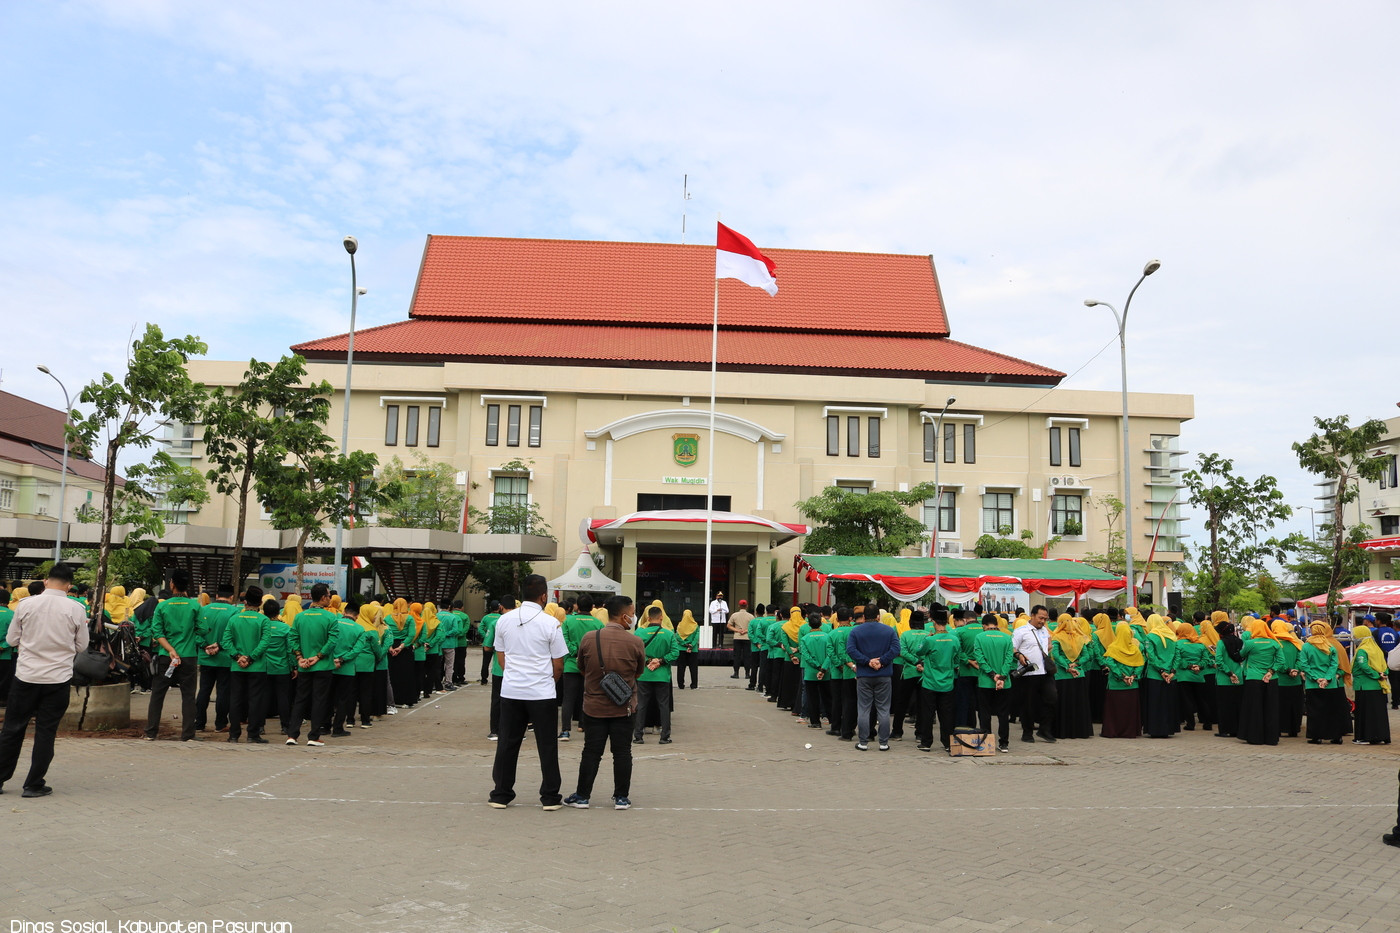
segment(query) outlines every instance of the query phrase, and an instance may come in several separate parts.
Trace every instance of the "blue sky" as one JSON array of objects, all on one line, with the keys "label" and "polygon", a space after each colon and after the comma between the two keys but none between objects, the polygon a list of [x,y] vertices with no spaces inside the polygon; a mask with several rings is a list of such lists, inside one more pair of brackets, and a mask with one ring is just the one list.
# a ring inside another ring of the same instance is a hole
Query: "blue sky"
[{"label": "blue sky", "polygon": [[[1086,296],[1120,303],[1147,258],[1164,262],[1136,296],[1129,328],[1133,388],[1195,393],[1199,418],[1186,428],[1185,447],[1233,455],[1245,472],[1278,474],[1295,504],[1313,495],[1287,445],[1309,433],[1312,414],[1389,417],[1395,404],[1397,154],[1395,36],[1400,11],[1388,4],[1176,3],[1147,12],[1135,4],[713,3],[700,8],[660,4],[278,3],[203,4],[125,1],[0,4],[0,110],[7,132],[0,154],[0,273],[10,341],[26,334],[33,351],[6,354],[4,388],[51,403],[54,388],[27,362],[46,362],[73,387],[120,364],[129,333],[149,320],[208,340],[212,358],[274,357],[292,343],[344,330],[349,287],[342,235],[356,234],[365,325],[403,318],[426,233],[677,241],[682,174],[690,174],[690,241],[709,240],[716,211],[760,245],[935,254],[955,337],[1074,372],[1114,335],[1109,313],[1082,307]],[[1066,385],[1116,389],[1117,355],[1106,351]]]}]

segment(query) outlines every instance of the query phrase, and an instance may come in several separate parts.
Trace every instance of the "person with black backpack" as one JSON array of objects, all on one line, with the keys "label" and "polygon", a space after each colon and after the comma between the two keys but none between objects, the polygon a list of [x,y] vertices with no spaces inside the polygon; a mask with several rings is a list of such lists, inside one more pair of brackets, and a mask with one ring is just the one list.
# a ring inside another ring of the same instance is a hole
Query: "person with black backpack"
[{"label": "person with black backpack", "polygon": [[618,595],[609,598],[603,605],[609,617],[607,625],[584,634],[579,643],[576,661],[582,680],[582,724],[585,740],[576,789],[563,803],[573,808],[588,809],[593,786],[605,746],[610,745],[613,759],[613,800],[615,809],[630,809],[632,715],[637,707],[637,681],[647,666],[646,651],[640,638],[629,631],[635,620],[633,601],[629,597]]}]

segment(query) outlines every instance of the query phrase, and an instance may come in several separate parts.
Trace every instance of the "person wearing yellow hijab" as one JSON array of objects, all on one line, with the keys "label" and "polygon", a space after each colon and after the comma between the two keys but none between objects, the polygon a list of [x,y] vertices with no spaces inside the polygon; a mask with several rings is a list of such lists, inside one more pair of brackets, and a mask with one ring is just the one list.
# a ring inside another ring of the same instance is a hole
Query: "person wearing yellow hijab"
[{"label": "person wearing yellow hijab", "polygon": [[[1089,687],[1091,719],[1094,724],[1102,724],[1104,700],[1108,684],[1108,673],[1103,661],[1104,653],[1113,642],[1115,636],[1112,619],[1107,611],[1101,611],[1092,617],[1093,636],[1085,650],[1089,656],[1085,663],[1089,670]],[[1116,608],[1112,612],[1118,614]]]},{"label": "person wearing yellow hijab", "polygon": [[777,637],[781,651],[779,669],[779,684],[777,708],[793,713],[794,718],[800,718],[801,710],[798,704],[801,686],[802,673],[800,665],[799,641],[805,621],[802,609],[795,605],[790,611],[789,618],[778,628]]},{"label": "person wearing yellow hijab", "polygon": [[685,689],[685,674],[689,671],[692,689],[696,689],[698,685],[699,626],[690,609],[685,609],[675,632],[680,648],[680,653],[674,665],[676,676],[676,690]]},{"label": "person wearing yellow hijab", "polygon": [[295,593],[291,593],[287,597],[280,617],[283,622],[290,627],[294,627],[296,617],[302,610],[301,598],[299,594]]},{"label": "person wearing yellow hijab", "polygon": [[672,621],[669,617],[661,600],[658,598],[653,601],[648,608],[656,607],[662,609],[662,620],[661,625],[663,629],[674,633],[675,629]]},{"label": "person wearing yellow hijab", "polygon": [[344,606],[339,595],[335,594],[330,597],[330,603],[329,610],[338,616],[343,614]]},{"label": "person wearing yellow hijab", "polygon": [[[114,624],[119,624],[127,619],[130,613],[130,608],[125,587],[118,585],[110,588],[104,600],[104,608]],[[21,588],[17,588],[16,593],[21,593],[20,598],[28,593]]]},{"label": "person wearing yellow hijab", "polygon": [[1088,621],[1066,614],[1059,615],[1054,632],[1050,636],[1050,655],[1056,666],[1054,677],[1057,695],[1055,737],[1062,739],[1079,739],[1092,737],[1094,733],[1090,705],[1088,665],[1093,659],[1091,645],[1094,641]]},{"label": "person wearing yellow hijab", "polygon": [[383,617],[390,636],[388,667],[391,690],[390,707],[396,714],[398,706],[412,707],[418,700],[412,643],[416,634],[416,624],[406,599],[399,597],[394,600]]},{"label": "person wearing yellow hijab", "polygon": [[1279,721],[1281,733],[1295,739],[1301,733],[1304,710],[1304,690],[1299,658],[1303,645],[1290,622],[1281,618],[1273,621],[1270,628],[1279,648],[1279,661],[1276,668],[1276,677],[1279,708]]},{"label": "person wearing yellow hijab", "polygon": [[[1213,665],[1210,652],[1202,643],[1200,635],[1191,623],[1181,622],[1175,628],[1178,639],[1177,677],[1176,681],[1182,720],[1186,731],[1195,731],[1198,717],[1204,731],[1210,731],[1213,727],[1213,706],[1207,701],[1207,678],[1213,680]],[[1204,612],[1199,615],[1204,620]]]},{"label": "person wearing yellow hijab", "polygon": [[377,599],[366,604],[369,613],[362,611],[356,622],[372,633],[370,645],[373,659],[370,675],[369,709],[371,717],[382,717],[387,715],[390,705],[390,689],[388,669],[389,650],[392,644],[392,633],[384,620],[386,610]]},{"label": "person wearing yellow hijab", "polygon": [[1359,625],[1353,628],[1354,655],[1352,668],[1355,703],[1355,719],[1353,744],[1363,745],[1390,744],[1391,738],[1386,700],[1391,690],[1387,675],[1388,669],[1385,654],[1375,640],[1369,627]]},{"label": "person wearing yellow hijab", "polygon": [[415,619],[415,635],[412,643],[415,671],[415,681],[418,698],[425,699],[431,697],[432,691],[429,680],[428,647],[431,636],[428,629],[430,619],[434,632],[437,626],[436,605],[430,602],[425,604],[415,602],[410,605],[410,613]]},{"label": "person wearing yellow hijab", "polygon": [[1132,626],[1126,622],[1119,622],[1115,628],[1114,639],[1104,652],[1104,661],[1108,676],[1102,727],[1100,735],[1107,738],[1137,738],[1140,734],[1140,704],[1138,696],[1146,660],[1134,636]]},{"label": "person wearing yellow hijab", "polygon": [[1279,645],[1267,624],[1259,618],[1249,617],[1243,623],[1249,638],[1242,639],[1241,655],[1244,667],[1244,683],[1240,701],[1240,718],[1238,738],[1252,745],[1277,745],[1279,740],[1278,687],[1275,679],[1280,655]]},{"label": "person wearing yellow hijab", "polygon": [[1143,697],[1143,732],[1152,738],[1167,738],[1178,732],[1180,721],[1175,683],[1178,652],[1178,636],[1160,615],[1154,613],[1147,617],[1145,625],[1146,635],[1142,647],[1147,662],[1144,668]]},{"label": "person wearing yellow hijab", "polygon": [[[1309,624],[1309,633],[1299,657],[1299,662],[1304,676],[1307,738],[1308,744],[1321,744],[1324,740],[1337,745],[1342,744],[1345,727],[1342,712],[1335,703],[1336,692],[1332,685],[1340,683],[1340,667],[1337,648],[1333,644],[1330,625],[1321,621],[1315,621]],[[1345,701],[1344,690],[1341,697]]]}]

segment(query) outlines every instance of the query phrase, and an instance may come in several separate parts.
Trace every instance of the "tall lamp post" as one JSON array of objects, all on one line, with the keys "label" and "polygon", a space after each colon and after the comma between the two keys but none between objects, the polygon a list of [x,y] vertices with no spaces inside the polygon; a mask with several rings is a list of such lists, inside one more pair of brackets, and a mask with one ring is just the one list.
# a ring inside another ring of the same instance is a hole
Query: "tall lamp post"
[{"label": "tall lamp post", "polygon": [[[341,446],[340,451],[342,458],[347,455],[353,364],[353,351],[357,305],[359,290],[357,286],[355,262],[355,254],[358,248],[358,240],[352,236],[346,236],[343,241],[344,247],[350,257],[352,280],[352,296],[350,323],[348,338],[344,404],[343,409]],[[335,533],[333,565],[337,574],[342,565],[343,535],[344,521],[337,521]],[[343,596],[348,599],[349,577],[348,571],[345,578],[347,591]]]},{"label": "tall lamp post", "polygon": [[60,386],[65,398],[65,415],[60,490],[60,494],[57,512],[57,527],[52,561],[56,564],[60,561],[63,538],[64,514],[66,499],[66,480],[68,469],[69,446],[66,432],[71,420],[72,407],[70,398],[64,385],[45,365],[37,365],[38,370],[54,379]]},{"label": "tall lamp post", "polygon": [[1121,315],[1110,303],[1087,298],[1084,303],[1087,307],[1106,306],[1112,312],[1117,323],[1120,346],[1123,448],[1122,479],[1125,523],[1125,553],[1127,606],[1135,605],[1137,601],[1137,588],[1133,555],[1133,531],[1132,522],[1133,502],[1131,493],[1130,466],[1129,417],[1126,354],[1126,321],[1132,298],[1144,280],[1160,268],[1160,261],[1154,259],[1145,264],[1141,275],[1129,293]]},{"label": "tall lamp post", "polygon": [[942,458],[938,447],[942,444],[943,420],[950,406],[955,403],[957,398],[950,396],[935,420],[935,446],[934,450],[935,476],[935,525],[933,538],[935,569],[935,603],[941,598],[941,581],[940,570],[941,558],[938,546],[938,534],[940,530],[942,494],[939,468]]},{"label": "tall lamp post", "polygon": [[1306,509],[1310,514],[1310,537],[1313,541],[1316,539],[1315,518],[1315,511],[1313,507],[1305,506],[1298,506],[1295,508]]}]

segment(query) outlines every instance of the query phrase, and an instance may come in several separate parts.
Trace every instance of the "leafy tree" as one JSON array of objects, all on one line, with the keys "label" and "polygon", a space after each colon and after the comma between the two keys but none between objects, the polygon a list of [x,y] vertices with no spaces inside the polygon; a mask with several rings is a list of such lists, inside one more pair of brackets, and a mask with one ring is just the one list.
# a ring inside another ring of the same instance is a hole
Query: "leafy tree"
[{"label": "leafy tree", "polygon": [[[1329,592],[1333,564],[1334,546],[1331,537],[1330,525],[1324,524],[1320,530],[1324,536],[1324,540],[1313,540],[1300,534],[1296,552],[1299,558],[1285,567],[1289,575],[1288,594],[1292,599],[1303,600]],[[1356,545],[1370,536],[1368,526],[1356,525],[1346,531],[1342,553],[1342,571],[1336,585],[1338,590],[1365,581],[1368,575],[1368,555]]]},{"label": "leafy tree", "polygon": [[181,507],[206,504],[210,497],[204,474],[194,467],[182,466],[175,466],[161,477],[156,490],[165,507],[171,511],[173,517],[177,517]]},{"label": "leafy tree", "polygon": [[1058,536],[1052,537],[1041,547],[1033,546],[1034,532],[1029,529],[1023,529],[1018,540],[1010,537],[1011,528],[1005,525],[998,536],[984,534],[977,539],[974,548],[978,558],[1040,559],[1062,539]]},{"label": "leafy tree", "polygon": [[1203,595],[1207,604],[1214,608],[1222,604],[1222,582],[1226,567],[1234,567],[1244,574],[1259,574],[1263,557],[1278,552],[1280,543],[1273,539],[1260,543],[1259,536],[1293,513],[1273,476],[1263,475],[1251,482],[1236,474],[1232,460],[1213,453],[1198,455],[1196,469],[1187,472],[1183,478],[1190,493],[1188,501],[1205,512],[1205,527],[1209,539],[1202,555],[1210,580]]},{"label": "leafy tree", "polygon": [[355,451],[342,455],[317,421],[287,421],[272,442],[265,443],[257,455],[254,470],[256,494],[271,517],[273,528],[298,531],[296,550],[296,588],[301,592],[305,561],[305,545],[311,540],[330,540],[322,527],[326,524],[351,523],[357,516],[377,511],[396,490],[380,485],[373,476],[378,457],[368,452]]},{"label": "leafy tree", "polygon": [[238,510],[230,583],[239,590],[243,579],[242,561],[249,497],[255,482],[259,454],[266,445],[277,442],[280,432],[287,426],[301,421],[324,425],[329,416],[331,386],[326,380],[303,387],[306,370],[303,356],[284,356],[274,365],[251,358],[240,385],[229,389],[219,385],[211,391],[203,412],[205,456],[211,467],[205,475],[219,493],[236,499]]},{"label": "leafy tree", "polygon": [[380,477],[382,483],[396,485],[398,494],[386,500],[379,522],[386,527],[423,528],[439,530],[456,530],[464,495],[455,485],[455,468],[447,462],[431,462],[423,453],[414,452],[414,466],[407,468],[397,456],[391,458],[385,466]]},{"label": "leafy tree", "polygon": [[[100,540],[95,581],[94,619],[100,618],[101,596],[107,584],[117,490],[116,478],[119,457],[130,448],[145,449],[152,444],[156,430],[166,421],[192,423],[198,418],[204,394],[204,388],[190,379],[186,367],[190,358],[207,352],[207,346],[195,336],[167,339],[156,324],[147,324],[143,336],[132,343],[125,372],[119,380],[108,373],[83,388],[78,397],[79,403],[93,406],[87,417],[74,410],[67,437],[90,451],[104,443],[105,463]],[[173,477],[178,465],[162,451],[148,464],[128,469],[123,494],[149,501],[151,497],[144,483]]]},{"label": "leafy tree", "polygon": [[[523,503],[507,502],[495,503],[485,511],[469,506],[468,515],[473,530],[483,530],[490,533],[539,535],[554,540],[553,533],[544,519],[536,502]],[[473,564],[470,588],[496,597],[508,593],[518,595],[522,579],[533,571],[531,565],[524,561],[482,560]],[[498,472],[528,474],[533,466],[533,460],[526,461],[516,458],[498,467]]]},{"label": "leafy tree", "polygon": [[1229,601],[1229,609],[1237,613],[1245,613],[1250,612],[1262,614],[1267,611],[1270,605],[1258,591],[1245,589],[1236,593]]},{"label": "leafy tree", "polygon": [[805,547],[811,553],[853,556],[864,555],[896,555],[923,542],[929,535],[922,521],[909,514],[909,509],[920,506],[935,495],[935,484],[927,481],[904,492],[892,490],[873,490],[866,494],[854,493],[831,485],[817,495],[796,503],[797,510],[816,525],[806,539]]},{"label": "leafy tree", "polygon": [[1123,515],[1124,505],[1120,497],[1109,494],[1093,497],[1088,500],[1089,505],[1102,511],[1104,519],[1106,550],[1101,553],[1092,552],[1085,555],[1084,562],[1106,572],[1120,576],[1126,575],[1126,551],[1124,547],[1124,531],[1117,525]]},{"label": "leafy tree", "polygon": [[1385,461],[1369,453],[1386,433],[1386,423],[1375,418],[1355,427],[1350,426],[1348,416],[1342,415],[1332,418],[1313,418],[1318,431],[1301,443],[1291,444],[1302,468],[1331,482],[1334,486],[1333,513],[1326,525],[1331,531],[1331,563],[1326,590],[1328,613],[1334,609],[1345,572],[1347,532],[1343,517],[1343,506],[1359,497],[1359,480],[1378,481],[1385,468]]}]

